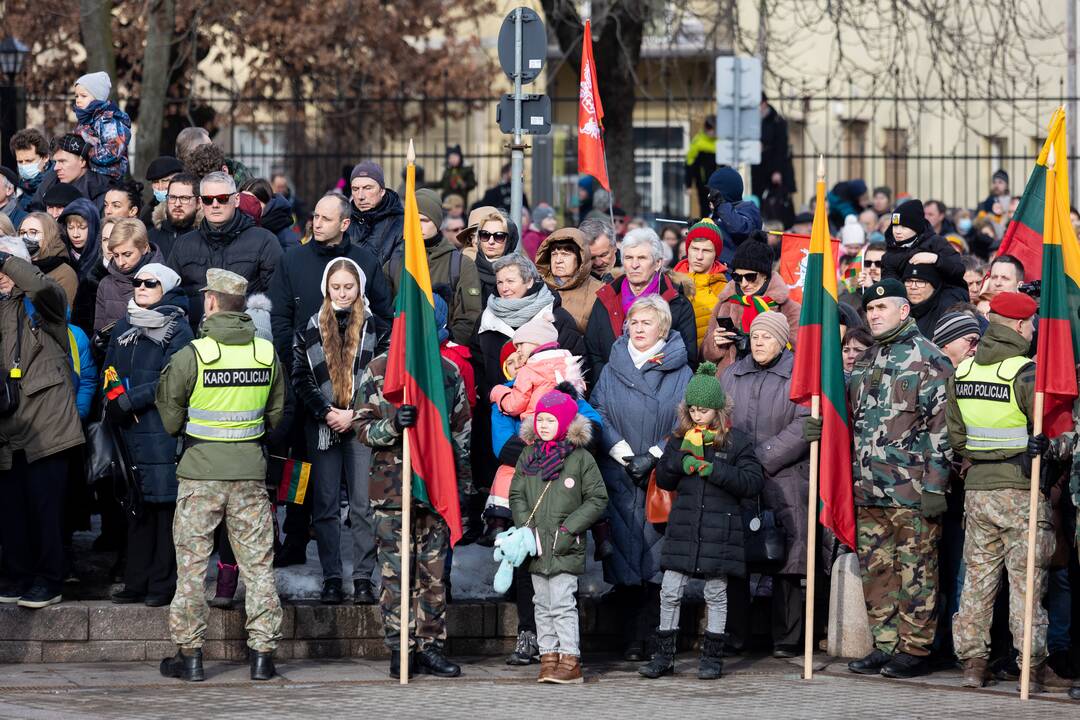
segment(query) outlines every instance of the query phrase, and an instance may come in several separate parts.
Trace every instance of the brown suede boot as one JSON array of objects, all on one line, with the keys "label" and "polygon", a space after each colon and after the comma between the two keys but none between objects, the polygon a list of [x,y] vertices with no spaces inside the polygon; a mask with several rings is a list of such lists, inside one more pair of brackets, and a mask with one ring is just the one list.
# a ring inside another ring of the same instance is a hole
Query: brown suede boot
[{"label": "brown suede boot", "polygon": [[971,658],[963,662],[963,678],[962,685],[965,687],[976,688],[980,688],[985,686],[988,676],[988,663],[986,658]]},{"label": "brown suede boot", "polygon": [[537,680],[539,683],[550,682],[549,677],[557,668],[559,661],[559,657],[558,653],[545,653],[540,656],[541,669]]},{"label": "brown suede boot", "polygon": [[560,654],[558,664],[554,671],[548,675],[547,682],[558,684],[581,684],[583,681],[579,657],[571,655]]},{"label": "brown suede boot", "polygon": [[1031,692],[1066,693],[1073,687],[1073,681],[1059,676],[1054,671],[1046,661],[1036,666],[1032,667],[1031,676]]}]

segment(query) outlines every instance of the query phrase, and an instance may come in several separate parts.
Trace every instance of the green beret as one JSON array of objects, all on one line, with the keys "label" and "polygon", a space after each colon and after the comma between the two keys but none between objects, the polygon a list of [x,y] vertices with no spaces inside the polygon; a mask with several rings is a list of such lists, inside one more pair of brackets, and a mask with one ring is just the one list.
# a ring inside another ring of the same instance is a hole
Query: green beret
[{"label": "green beret", "polygon": [[872,285],[864,290],[862,303],[864,308],[871,302],[880,299],[888,297],[897,297],[907,301],[906,290],[902,282],[893,278],[886,278]]}]

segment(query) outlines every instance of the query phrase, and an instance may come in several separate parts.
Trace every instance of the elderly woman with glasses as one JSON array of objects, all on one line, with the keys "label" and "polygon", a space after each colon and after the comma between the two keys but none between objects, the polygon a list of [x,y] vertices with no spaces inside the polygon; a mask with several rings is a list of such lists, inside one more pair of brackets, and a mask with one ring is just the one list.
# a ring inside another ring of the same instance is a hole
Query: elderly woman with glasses
[{"label": "elderly woman with glasses", "polygon": [[789,287],[773,269],[773,258],[764,233],[756,232],[736,249],[732,262],[731,280],[720,293],[701,346],[702,354],[706,360],[716,363],[718,375],[737,360],[749,354],[749,339],[751,323],[759,314],[770,311],[780,312],[787,319],[790,330],[787,342],[793,350],[795,346],[801,307],[799,303],[789,298]]}]

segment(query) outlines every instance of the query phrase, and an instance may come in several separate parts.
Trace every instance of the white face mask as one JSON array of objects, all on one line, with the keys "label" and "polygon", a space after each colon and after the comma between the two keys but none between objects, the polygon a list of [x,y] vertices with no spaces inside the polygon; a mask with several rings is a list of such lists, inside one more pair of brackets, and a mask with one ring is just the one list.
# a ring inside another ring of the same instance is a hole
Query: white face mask
[{"label": "white face mask", "polygon": [[18,173],[21,178],[28,181],[35,179],[41,173],[41,169],[37,163],[32,161],[31,162],[18,164]]}]

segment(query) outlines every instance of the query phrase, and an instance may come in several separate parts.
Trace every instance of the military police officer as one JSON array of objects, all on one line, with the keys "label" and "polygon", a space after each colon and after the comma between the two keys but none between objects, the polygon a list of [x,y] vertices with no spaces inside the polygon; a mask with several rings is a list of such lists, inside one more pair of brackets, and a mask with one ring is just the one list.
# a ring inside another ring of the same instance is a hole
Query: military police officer
[{"label": "military police officer", "polygon": [[179,486],[173,531],[177,557],[177,588],[169,613],[170,634],[179,648],[176,656],[162,660],[161,675],[192,681],[203,681],[202,653],[208,610],[203,583],[212,549],[214,531],[224,518],[247,592],[246,607],[251,679],[268,681],[274,674],[272,655],[281,637],[282,612],[272,569],[273,531],[270,502],[265,485],[266,458],[261,441],[267,429],[281,422],[285,401],[285,383],[271,342],[255,337],[254,323],[244,311],[247,282],[242,276],[217,268],[208,269],[201,336],[175,354],[162,374],[155,401],[166,431],[184,435],[184,451],[177,468]]},{"label": "military police officer", "polygon": [[[971,462],[965,480],[966,528],[964,550],[966,576],[953,630],[956,652],[964,667],[964,686],[981,687],[986,683],[994,602],[1000,586],[1002,565],[1008,574],[1010,603],[1009,626],[1018,652],[1022,641],[1030,500],[1031,456],[1038,453],[1043,440],[1029,438],[1034,408],[1035,363],[1027,358],[1037,306],[1032,298],[1016,292],[997,293],[991,302],[988,328],[974,357],[961,362],[947,385],[947,417],[949,441],[953,449]],[[1031,654],[1033,689],[1065,692],[1072,683],[1056,675],[1046,662],[1048,618],[1041,601],[1047,586],[1047,564],[1053,552],[1055,539],[1049,501],[1043,497],[1038,506],[1033,631]]]},{"label": "military police officer", "polygon": [[[941,533],[939,518],[946,508],[945,492],[950,471],[944,413],[946,379],[952,372],[951,362],[928,340],[922,336],[911,314],[903,284],[889,277],[865,289],[862,302],[875,343],[855,363],[848,385],[854,436],[853,472],[858,554],[862,572],[864,593],[874,644],[872,653],[849,664],[851,672],[903,678],[912,677],[928,672],[928,657],[936,629],[937,546]],[[813,440],[820,438],[820,421],[806,423],[807,438]]]},{"label": "military police officer", "polygon": [[[399,676],[402,521],[402,434],[417,422],[417,407],[410,405],[393,406],[382,395],[388,357],[384,352],[368,364],[360,381],[356,426],[359,440],[373,448],[369,498],[374,515],[378,562],[381,568],[380,608],[384,624],[385,641],[391,652],[390,677]],[[410,534],[412,572],[409,625],[409,670],[444,677],[460,676],[460,667],[444,656],[446,595],[443,577],[449,548],[449,529],[444,519],[430,508],[413,501]],[[458,488],[463,498],[473,492],[468,462],[471,425],[469,405],[460,373],[453,363],[441,357],[445,391],[450,407],[449,421],[452,444],[457,462]]]}]

